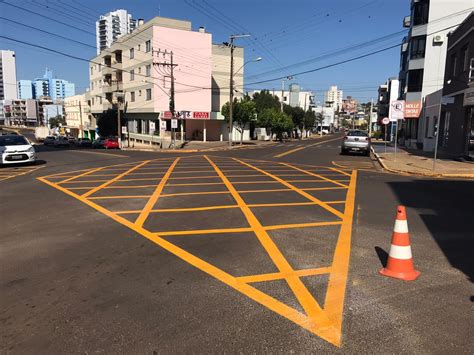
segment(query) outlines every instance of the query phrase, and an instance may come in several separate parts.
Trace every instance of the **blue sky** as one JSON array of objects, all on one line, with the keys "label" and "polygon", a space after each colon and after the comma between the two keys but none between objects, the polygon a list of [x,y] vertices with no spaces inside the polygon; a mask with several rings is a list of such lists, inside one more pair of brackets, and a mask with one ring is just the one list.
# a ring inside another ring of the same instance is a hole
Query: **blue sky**
[{"label": "blue sky", "polygon": [[[246,65],[246,82],[249,88],[280,89],[281,81],[277,80],[261,84],[252,84],[259,81],[280,77],[324,66],[394,45],[400,42],[403,36],[402,18],[409,13],[409,0],[236,0],[136,0],[132,1],[118,0],[28,0],[24,1],[2,0],[0,4],[0,17],[55,33],[73,40],[90,44],[86,46],[67,40],[57,38],[0,18],[0,31],[3,35],[51,48],[83,58],[92,58],[95,54],[95,22],[99,14],[124,7],[136,18],[150,19],[160,13],[163,17],[191,20],[195,29],[203,25],[212,34],[214,43],[225,42],[230,34],[246,32],[252,34],[251,39],[242,39],[237,43],[245,47],[246,60],[260,56],[264,58],[261,62]],[[321,101],[323,92],[331,85],[337,85],[344,90],[344,96],[351,95],[365,102],[376,96],[376,87],[390,76],[398,75],[399,59],[399,48],[394,48],[373,56],[330,68],[303,75],[297,75],[293,80],[306,89],[316,91],[317,101]],[[77,93],[83,92],[88,85],[87,63],[16,43],[0,38],[0,48],[15,50],[17,55],[17,79],[32,79],[43,75],[45,67],[53,69],[55,76],[75,83]],[[4,2],[27,8],[40,16],[8,6]],[[70,25],[64,25],[44,17],[50,17]]]}]

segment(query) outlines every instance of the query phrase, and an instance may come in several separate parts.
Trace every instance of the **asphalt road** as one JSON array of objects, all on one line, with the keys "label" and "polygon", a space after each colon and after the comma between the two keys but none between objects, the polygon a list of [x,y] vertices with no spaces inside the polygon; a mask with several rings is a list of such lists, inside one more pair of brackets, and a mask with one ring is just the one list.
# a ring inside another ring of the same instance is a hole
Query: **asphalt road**
[{"label": "asphalt road", "polygon": [[[418,178],[385,174],[366,156],[339,156],[339,136],[328,136],[321,139],[277,144],[273,147],[238,149],[228,152],[185,154],[59,149],[38,146],[40,165],[0,170],[1,353],[206,353],[229,352],[362,353],[471,353],[474,346],[473,287],[474,271],[472,253],[474,246],[473,218],[474,182]],[[397,204],[406,205],[415,266],[422,273],[417,281],[405,282],[380,276],[378,272],[387,259]]]}]

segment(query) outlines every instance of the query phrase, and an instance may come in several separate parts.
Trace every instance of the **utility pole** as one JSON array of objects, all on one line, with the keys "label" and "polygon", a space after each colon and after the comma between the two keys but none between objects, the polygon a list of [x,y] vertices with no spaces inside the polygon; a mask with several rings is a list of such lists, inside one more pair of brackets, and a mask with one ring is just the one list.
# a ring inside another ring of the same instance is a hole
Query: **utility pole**
[{"label": "utility pole", "polygon": [[372,97],[371,101],[369,113],[369,138],[371,137],[372,131],[372,127],[371,123],[372,115],[373,103],[373,99]]},{"label": "utility pole", "polygon": [[80,124],[80,128],[79,133],[80,137],[78,138],[84,138],[83,127],[83,122],[82,111],[81,100],[79,100],[79,108]]},{"label": "utility pole", "polygon": [[[169,98],[170,96],[169,105],[169,110],[171,113],[171,118],[172,120],[176,119],[175,106],[175,88],[174,67],[178,66],[174,62],[174,56],[173,51],[169,52],[167,50],[163,51],[162,50],[153,51],[153,54],[157,53],[156,54],[159,59],[160,54],[163,54],[163,57],[170,54],[170,63],[167,63],[166,60],[163,62],[153,62],[153,64],[156,68],[157,72],[158,72],[165,77],[170,77],[171,82],[170,87],[170,91]],[[175,148],[175,129],[171,127],[172,133],[172,142],[170,146],[171,147]],[[163,133],[160,126],[160,135],[162,138]],[[163,71],[159,69],[163,66]],[[168,72],[165,68],[170,70]]]},{"label": "utility pole", "polygon": [[234,60],[233,56],[234,52],[234,39],[241,38],[250,37],[250,34],[244,34],[240,35],[230,35],[229,39],[230,55],[230,78],[229,109],[229,148],[232,148],[232,144],[233,138],[232,136],[233,132],[233,110],[234,88],[234,84],[233,80],[234,74]]},{"label": "utility pole", "polygon": [[[121,116],[120,112],[121,104],[119,99],[117,96],[117,136],[119,149],[121,149],[122,145],[121,144]],[[117,92],[119,92],[119,82],[118,80],[116,81],[117,87],[116,93]]]}]

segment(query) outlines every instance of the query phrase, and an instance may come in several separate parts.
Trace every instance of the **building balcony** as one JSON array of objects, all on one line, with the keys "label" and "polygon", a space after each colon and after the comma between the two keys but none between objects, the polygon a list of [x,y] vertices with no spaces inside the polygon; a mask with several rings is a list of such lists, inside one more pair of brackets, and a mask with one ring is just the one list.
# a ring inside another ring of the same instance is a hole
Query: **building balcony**
[{"label": "building balcony", "polygon": [[123,83],[121,82],[113,82],[109,83],[104,83],[102,87],[102,91],[104,94],[108,93],[112,93],[123,90]]},{"label": "building balcony", "polygon": [[403,27],[405,28],[409,28],[411,25],[411,16],[405,16],[403,20]]}]

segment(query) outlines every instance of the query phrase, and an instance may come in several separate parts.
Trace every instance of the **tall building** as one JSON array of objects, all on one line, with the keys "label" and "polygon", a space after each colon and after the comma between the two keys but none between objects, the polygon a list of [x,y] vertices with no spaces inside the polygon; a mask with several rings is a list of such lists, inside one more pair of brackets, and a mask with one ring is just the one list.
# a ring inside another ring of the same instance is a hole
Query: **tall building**
[{"label": "tall building", "polygon": [[423,104],[420,116],[407,119],[404,124],[405,145],[415,148],[423,148],[423,150],[433,150],[435,138],[433,134],[436,123],[434,116],[438,116],[441,95],[440,93],[438,103],[432,102],[428,106],[425,101],[427,96],[441,90],[445,84],[444,75],[447,47],[447,35],[472,12],[472,2],[460,0],[411,0],[411,14],[404,18],[403,25],[409,29],[408,35],[403,39],[400,57],[400,68],[399,77],[400,85],[399,98],[405,100],[406,104],[413,105]]},{"label": "tall building", "polygon": [[133,19],[131,14],[128,14],[127,10],[123,9],[117,9],[119,10],[112,11],[104,15],[101,15],[98,21],[96,21],[96,37],[97,55],[103,50],[110,47],[117,39],[124,35],[131,33],[138,25],[138,21]]},{"label": "tall building", "polygon": [[18,98],[21,99],[32,99],[34,98],[33,91],[33,82],[30,80],[19,80],[17,84],[18,84]]},{"label": "tall building", "polygon": [[32,99],[49,98],[53,100],[62,100],[67,97],[75,95],[75,84],[62,79],[54,78],[53,73],[50,69],[46,68],[45,73],[42,78],[38,78],[32,81],[30,80],[19,80],[17,84],[19,99]]},{"label": "tall building", "polygon": [[337,111],[340,111],[342,107],[343,94],[343,90],[338,90],[337,86],[331,86],[328,91],[324,94],[324,100],[326,104],[330,105],[330,107],[334,107]]},{"label": "tall building", "polygon": [[0,50],[0,100],[13,100],[17,99],[16,78],[16,60],[14,51],[6,50]]}]

